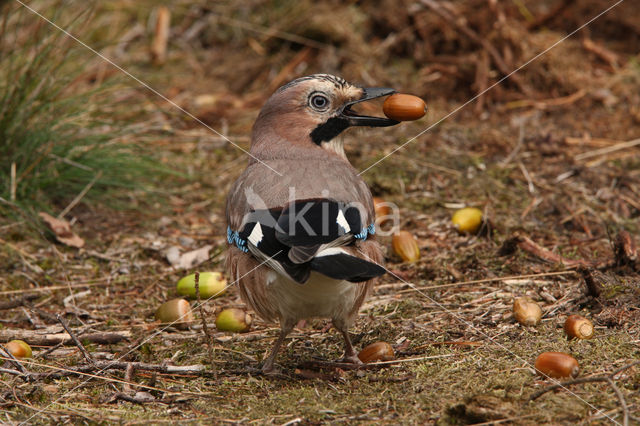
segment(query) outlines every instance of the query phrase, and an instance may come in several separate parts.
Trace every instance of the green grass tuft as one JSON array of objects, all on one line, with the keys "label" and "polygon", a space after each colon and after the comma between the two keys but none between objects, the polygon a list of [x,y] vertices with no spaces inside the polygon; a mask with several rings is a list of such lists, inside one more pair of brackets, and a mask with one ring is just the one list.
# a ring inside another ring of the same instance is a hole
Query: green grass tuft
[{"label": "green grass tuft", "polygon": [[89,88],[82,77],[94,59],[93,54],[62,33],[19,5],[6,4],[0,12],[0,149],[0,216],[7,218],[25,217],[31,218],[39,211],[59,212],[84,190],[83,202],[101,201],[110,203],[122,197],[124,189],[142,189],[162,171],[143,151],[130,135],[127,122],[117,123],[112,114],[108,116],[101,115],[101,111],[114,109],[112,93],[118,89],[114,83],[102,83]]}]

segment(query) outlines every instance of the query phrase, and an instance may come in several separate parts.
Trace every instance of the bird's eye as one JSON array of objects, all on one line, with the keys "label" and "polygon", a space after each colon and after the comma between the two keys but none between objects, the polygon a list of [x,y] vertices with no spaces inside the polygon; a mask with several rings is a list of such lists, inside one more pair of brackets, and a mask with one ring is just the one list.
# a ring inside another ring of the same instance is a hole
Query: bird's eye
[{"label": "bird's eye", "polygon": [[310,97],[310,106],[314,109],[318,111],[324,111],[328,109],[329,105],[329,100],[326,96],[318,94],[315,94]]}]

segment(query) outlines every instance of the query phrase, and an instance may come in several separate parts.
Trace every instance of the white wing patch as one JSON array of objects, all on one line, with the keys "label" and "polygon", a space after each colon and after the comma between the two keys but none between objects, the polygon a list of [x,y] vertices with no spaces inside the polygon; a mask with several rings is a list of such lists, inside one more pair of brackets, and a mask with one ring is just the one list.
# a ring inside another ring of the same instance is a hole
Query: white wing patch
[{"label": "white wing patch", "polygon": [[341,248],[337,247],[333,247],[322,250],[314,257],[319,257],[335,255],[340,254],[347,254],[345,250]]},{"label": "white wing patch", "polygon": [[339,210],[336,220],[336,223],[344,229],[345,233],[347,233],[351,231],[350,227],[342,211],[343,210]]},{"label": "white wing patch", "polygon": [[255,247],[259,244],[263,237],[263,233],[261,228],[260,223],[258,223],[257,222],[248,238],[249,242],[251,242]]}]

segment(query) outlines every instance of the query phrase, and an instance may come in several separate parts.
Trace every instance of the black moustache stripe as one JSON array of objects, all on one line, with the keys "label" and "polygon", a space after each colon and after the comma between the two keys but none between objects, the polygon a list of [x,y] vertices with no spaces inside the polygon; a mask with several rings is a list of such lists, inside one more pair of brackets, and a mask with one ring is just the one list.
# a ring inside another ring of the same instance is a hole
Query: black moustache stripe
[{"label": "black moustache stripe", "polygon": [[319,145],[323,142],[332,140],[332,139],[340,134],[344,130],[349,127],[349,123],[347,119],[340,117],[332,117],[324,123],[319,125],[311,132],[310,136],[312,140],[315,144]]}]

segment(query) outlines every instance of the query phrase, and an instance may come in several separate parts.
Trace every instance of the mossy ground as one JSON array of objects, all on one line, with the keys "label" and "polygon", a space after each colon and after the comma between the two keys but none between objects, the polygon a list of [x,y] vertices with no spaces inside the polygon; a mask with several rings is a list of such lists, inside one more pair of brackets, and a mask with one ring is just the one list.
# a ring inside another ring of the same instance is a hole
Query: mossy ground
[{"label": "mossy ground", "polygon": [[[391,252],[390,237],[381,237],[389,270],[361,311],[352,333],[358,349],[381,339],[394,346],[398,363],[359,370],[320,368],[318,362],[341,357],[342,337],[323,320],[310,320],[296,328],[278,358],[282,375],[267,378],[253,371],[277,337],[277,326],[256,320],[249,334],[235,335],[214,332],[213,318],[222,308],[243,306],[235,287],[203,307],[215,339],[215,377],[191,377],[138,371],[131,380],[157,399],[150,403],[112,402],[112,395],[122,391],[124,372],[110,371],[96,377],[76,376],[27,382],[0,372],[0,420],[18,423],[253,423],[284,424],[288,422],[316,423],[461,424],[491,422],[523,424],[621,423],[621,407],[612,389],[603,383],[580,384],[528,401],[530,394],[552,383],[533,373],[535,356],[547,350],[571,353],[581,365],[581,377],[607,373],[640,358],[640,275],[631,268],[611,267],[601,273],[606,292],[600,299],[587,296],[582,276],[575,271],[543,261],[521,250],[502,255],[502,244],[517,231],[565,258],[599,262],[613,259],[610,239],[622,228],[638,239],[640,178],[637,148],[581,159],[580,154],[638,137],[640,68],[632,55],[619,69],[607,70],[571,38],[543,63],[554,76],[590,69],[589,94],[571,104],[506,109],[498,94],[484,112],[475,113],[471,104],[363,174],[375,194],[400,206],[402,228],[417,236],[423,258],[414,264],[404,264]],[[158,180],[155,198],[140,192],[126,193],[132,209],[115,210],[108,205],[80,203],[67,218],[87,243],[82,251],[34,238],[13,221],[0,222],[0,299],[15,297],[28,289],[41,295],[30,308],[1,311],[0,328],[23,329],[57,325],[45,314],[64,314],[75,331],[133,331],[131,340],[112,345],[86,344],[95,358],[185,365],[210,364],[197,309],[195,326],[189,331],[163,330],[152,322],[157,305],[175,296],[175,282],[190,272],[170,268],[162,250],[175,245],[186,251],[212,243],[212,254],[222,253],[226,245],[224,195],[247,161],[242,152],[133,83],[121,95],[130,99],[131,110],[140,109],[148,147],[178,174],[170,182]],[[190,2],[180,2],[173,11],[174,36],[166,65],[151,67],[147,51],[152,31],[143,30],[120,54],[108,47],[136,24],[145,25],[152,6],[107,1],[97,13],[95,41],[131,72],[247,149],[251,124],[267,94],[264,88],[301,47],[287,41],[209,20],[197,43],[180,38],[199,19]],[[389,129],[358,129],[345,134],[346,151],[354,166],[362,171],[466,101],[452,85],[426,85],[407,69],[402,44],[386,58],[388,69],[407,74],[396,75],[362,59],[363,52],[337,66],[326,55],[306,65],[305,74],[337,68],[346,78],[358,80],[372,72],[376,83],[423,95],[430,106],[426,119]],[[483,236],[459,235],[449,223],[453,211],[460,205],[476,205],[484,211],[492,232]],[[41,372],[82,364],[84,359],[72,345],[42,355],[47,348],[37,346],[30,370]],[[538,327],[523,328],[510,317],[513,298],[529,294],[543,306],[544,318]],[[574,312],[589,317],[596,326],[596,336],[590,341],[567,341],[562,330],[563,319]],[[616,379],[632,414],[640,418],[640,369],[636,366]],[[315,6],[303,2],[296,8],[283,2],[269,11],[283,38],[296,27],[285,18],[292,8],[318,14],[314,27],[325,28]],[[231,16],[258,24],[259,13],[226,5]],[[370,11],[351,5],[342,15],[354,18],[354,32]],[[353,50],[363,37],[341,42],[342,33],[321,40]],[[223,270],[223,254],[198,266],[198,270]],[[551,98],[566,94],[541,82],[536,88]],[[618,101],[604,102],[598,91],[604,87]],[[576,59],[568,69],[562,52]],[[371,14],[374,29],[384,25]],[[611,39],[621,56],[626,50]],[[224,14],[224,6],[216,5],[215,13]],[[92,293],[69,299],[85,289]]]}]

